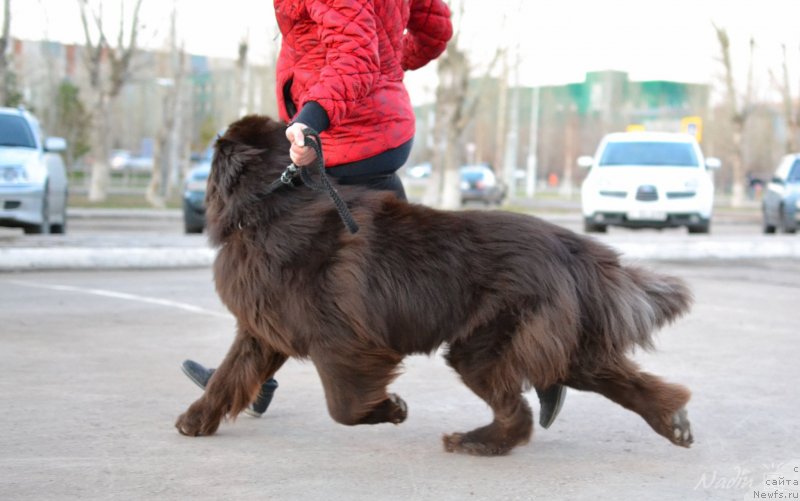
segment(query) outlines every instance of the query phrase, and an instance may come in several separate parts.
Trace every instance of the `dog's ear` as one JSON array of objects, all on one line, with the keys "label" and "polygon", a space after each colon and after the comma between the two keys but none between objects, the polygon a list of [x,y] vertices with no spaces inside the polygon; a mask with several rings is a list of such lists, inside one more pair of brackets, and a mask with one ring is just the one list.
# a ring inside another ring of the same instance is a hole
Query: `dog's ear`
[{"label": "dog's ear", "polygon": [[216,191],[221,195],[227,198],[230,194],[233,187],[241,175],[242,170],[242,166],[240,162],[236,161],[236,155],[235,151],[237,144],[223,138],[219,138],[216,142],[214,155],[212,160],[212,164],[210,178]]},{"label": "dog's ear", "polygon": [[206,200],[207,206],[215,196],[226,202],[240,188],[246,183],[248,189],[252,191],[267,184],[278,177],[290,162],[288,154],[290,145],[285,136],[286,125],[265,116],[249,115],[229,125],[224,134],[216,140]]}]

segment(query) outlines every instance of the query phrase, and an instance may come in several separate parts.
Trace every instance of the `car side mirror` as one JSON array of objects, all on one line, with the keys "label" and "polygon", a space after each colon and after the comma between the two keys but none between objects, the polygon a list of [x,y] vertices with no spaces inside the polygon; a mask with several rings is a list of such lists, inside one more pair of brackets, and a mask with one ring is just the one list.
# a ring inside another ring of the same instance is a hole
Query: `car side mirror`
[{"label": "car side mirror", "polygon": [[65,139],[60,137],[48,137],[45,141],[44,149],[48,152],[52,152],[56,153],[66,151],[67,147],[67,143]]},{"label": "car side mirror", "polygon": [[771,181],[769,182],[781,185],[784,185],[785,183],[783,179],[779,177],[775,176],[777,177],[772,177]]},{"label": "car side mirror", "polygon": [[714,170],[719,169],[721,166],[721,162],[719,158],[713,157],[708,157],[705,161],[706,168]]},{"label": "car side mirror", "polygon": [[589,156],[581,156],[577,158],[577,162],[578,166],[582,168],[587,169],[591,168],[594,162],[594,161],[593,157]]}]

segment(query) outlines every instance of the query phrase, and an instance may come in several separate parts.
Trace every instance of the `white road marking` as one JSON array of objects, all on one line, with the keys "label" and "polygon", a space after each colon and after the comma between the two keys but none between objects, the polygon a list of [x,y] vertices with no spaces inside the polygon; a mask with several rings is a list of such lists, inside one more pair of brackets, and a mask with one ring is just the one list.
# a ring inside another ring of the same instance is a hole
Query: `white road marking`
[{"label": "white road marking", "polygon": [[85,288],[72,286],[51,284],[40,284],[15,280],[5,280],[4,282],[20,286],[58,291],[79,293],[124,300],[150,304],[183,310],[188,312],[221,318],[231,318],[231,314],[210,310],[186,303],[163,299],[119,292],[100,289]]}]

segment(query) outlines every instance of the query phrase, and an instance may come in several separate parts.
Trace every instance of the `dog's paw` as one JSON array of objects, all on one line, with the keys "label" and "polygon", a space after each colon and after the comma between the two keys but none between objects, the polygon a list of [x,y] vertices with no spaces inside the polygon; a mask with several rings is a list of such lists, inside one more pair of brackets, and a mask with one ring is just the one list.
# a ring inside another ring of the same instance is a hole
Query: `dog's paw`
[{"label": "dog's paw", "polygon": [[387,423],[399,424],[405,421],[408,413],[407,406],[403,399],[392,393],[387,395],[387,398],[382,401],[376,406],[366,415],[356,421],[343,420],[333,417],[338,421],[345,424],[374,424]]},{"label": "dog's paw", "polygon": [[176,421],[175,426],[182,435],[189,436],[197,436],[201,435],[200,430],[200,425],[198,420],[190,417],[188,412],[187,412],[180,415]]},{"label": "dog's paw", "polygon": [[399,424],[405,421],[408,414],[408,410],[406,402],[396,394],[390,393],[388,396],[391,404],[391,408],[388,415],[388,421],[394,424]]},{"label": "dog's paw", "polygon": [[214,434],[219,426],[220,419],[209,415],[203,411],[196,401],[185,413],[179,416],[175,424],[175,426],[182,435],[189,436],[205,436]]},{"label": "dog's paw", "polygon": [[463,433],[454,433],[452,434],[445,434],[442,438],[445,451],[451,453],[460,451],[460,447],[463,439]]},{"label": "dog's paw", "polygon": [[671,418],[671,436],[668,437],[672,443],[684,447],[690,447],[694,440],[692,435],[690,422],[688,418],[687,409],[683,408],[673,414]]},{"label": "dog's paw", "polygon": [[443,435],[443,444],[446,452],[454,452],[480,456],[496,456],[505,455],[509,453],[513,447],[512,445],[492,442],[493,441],[481,441],[475,438],[473,432],[468,433],[455,433]]}]

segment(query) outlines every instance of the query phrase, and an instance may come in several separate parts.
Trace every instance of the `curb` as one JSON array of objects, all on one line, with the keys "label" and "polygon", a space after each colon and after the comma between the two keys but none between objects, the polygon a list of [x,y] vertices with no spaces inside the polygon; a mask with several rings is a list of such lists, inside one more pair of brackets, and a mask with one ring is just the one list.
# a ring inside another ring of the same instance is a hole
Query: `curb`
[{"label": "curb", "polygon": [[160,248],[93,248],[59,247],[57,248],[12,248],[0,249],[0,271],[66,270],[113,269],[193,268],[207,267],[212,264],[216,253],[213,249],[203,248],[168,247]]},{"label": "curb", "polygon": [[800,239],[774,239],[759,241],[707,241],[685,242],[622,242],[618,243],[606,242],[616,249],[627,259],[636,259],[660,261],[686,261],[707,260],[786,259],[800,258]]},{"label": "curb", "polygon": [[[48,248],[0,248],[0,272],[43,270],[135,269],[160,269],[199,268],[211,266],[217,252],[212,248],[174,247],[112,247],[96,248],[74,247],[52,247]],[[617,250],[627,260],[678,261],[769,259],[800,259],[800,238],[786,238],[775,237],[749,241],[725,240],[709,240],[666,242],[601,241]]]}]

